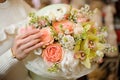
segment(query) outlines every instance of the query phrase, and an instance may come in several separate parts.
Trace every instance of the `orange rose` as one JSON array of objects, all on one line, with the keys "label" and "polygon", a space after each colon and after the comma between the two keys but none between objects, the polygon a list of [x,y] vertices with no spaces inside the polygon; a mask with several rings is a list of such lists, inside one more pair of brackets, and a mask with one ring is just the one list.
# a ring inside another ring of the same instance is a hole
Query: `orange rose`
[{"label": "orange rose", "polygon": [[52,43],[53,43],[54,39],[52,35],[49,27],[45,27],[47,28],[42,28],[40,31],[40,32],[42,35],[40,38],[41,42],[45,43],[42,45],[48,45]]},{"label": "orange rose", "polygon": [[53,26],[58,33],[62,33],[62,31],[60,27],[60,25],[62,25],[62,29],[65,30],[67,30],[71,33],[73,33],[73,23],[72,22],[67,20],[62,20],[64,21],[55,22],[54,21]]},{"label": "orange rose", "polygon": [[53,63],[58,62],[61,60],[62,56],[62,48],[60,44],[52,44],[48,46],[47,45],[46,49],[43,50],[43,52],[42,56],[45,61]]}]

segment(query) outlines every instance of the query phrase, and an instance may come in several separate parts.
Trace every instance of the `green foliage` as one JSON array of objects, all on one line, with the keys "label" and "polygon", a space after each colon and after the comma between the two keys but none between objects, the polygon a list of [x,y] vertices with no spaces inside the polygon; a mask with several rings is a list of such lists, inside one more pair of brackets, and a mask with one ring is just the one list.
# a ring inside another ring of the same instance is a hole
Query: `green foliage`
[{"label": "green foliage", "polygon": [[35,13],[31,13],[29,14],[30,20],[29,24],[33,24],[37,23],[39,19],[38,16],[35,15]]},{"label": "green foliage", "polygon": [[59,70],[59,65],[56,63],[54,64],[49,68],[48,69],[49,72],[58,72]]},{"label": "green foliage", "polygon": [[55,40],[58,40],[58,35],[54,28],[52,27],[54,26],[50,26],[51,32]]},{"label": "green foliage", "polygon": [[82,40],[77,40],[75,44],[75,45],[74,49],[75,53],[79,51],[80,51],[81,45]]}]

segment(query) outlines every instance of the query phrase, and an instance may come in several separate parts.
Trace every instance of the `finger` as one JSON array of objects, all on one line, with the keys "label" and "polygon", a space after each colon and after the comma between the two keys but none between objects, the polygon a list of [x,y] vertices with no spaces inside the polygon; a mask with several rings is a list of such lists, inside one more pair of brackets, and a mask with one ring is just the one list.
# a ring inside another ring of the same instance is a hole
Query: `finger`
[{"label": "finger", "polygon": [[29,48],[24,50],[24,53],[28,53],[40,47],[45,43],[42,42],[37,44],[33,46],[32,46]]},{"label": "finger", "polygon": [[16,40],[17,43],[16,44],[18,47],[23,44],[25,44],[31,41],[32,40],[39,39],[40,41],[40,37],[43,35],[40,33],[41,32],[37,33],[26,38],[18,40]]},{"label": "finger", "polygon": [[28,26],[30,27],[27,27],[27,31],[29,31],[33,29],[34,29],[36,28],[32,26]]},{"label": "finger", "polygon": [[18,34],[24,34],[26,31],[26,27],[23,27],[19,29]]},{"label": "finger", "polygon": [[24,44],[19,48],[22,50],[24,50],[38,43],[40,43],[40,39],[35,39],[37,40],[33,40],[25,44]]},{"label": "finger", "polygon": [[21,39],[26,38],[26,37],[37,33],[40,32],[38,29],[34,29],[30,31],[29,31],[24,34],[23,34],[16,36],[16,39]]}]

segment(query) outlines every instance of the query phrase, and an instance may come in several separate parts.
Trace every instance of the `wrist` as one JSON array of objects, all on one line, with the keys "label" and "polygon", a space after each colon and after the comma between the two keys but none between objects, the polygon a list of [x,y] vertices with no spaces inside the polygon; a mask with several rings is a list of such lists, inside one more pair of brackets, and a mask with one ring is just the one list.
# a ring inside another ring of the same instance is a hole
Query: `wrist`
[{"label": "wrist", "polygon": [[15,52],[14,52],[12,48],[11,47],[12,57],[20,61],[23,59],[17,57]]},{"label": "wrist", "polygon": [[12,57],[15,58],[16,58],[16,57],[11,47]]}]

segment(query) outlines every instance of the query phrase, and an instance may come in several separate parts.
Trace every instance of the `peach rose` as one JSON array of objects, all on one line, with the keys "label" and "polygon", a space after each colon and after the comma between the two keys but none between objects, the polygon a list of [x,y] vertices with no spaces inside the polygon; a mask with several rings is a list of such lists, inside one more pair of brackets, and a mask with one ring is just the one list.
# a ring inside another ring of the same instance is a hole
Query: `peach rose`
[{"label": "peach rose", "polygon": [[54,39],[52,35],[49,27],[45,27],[47,28],[42,28],[40,31],[40,32],[42,35],[40,38],[41,42],[43,42],[43,45],[48,45],[52,43],[53,43]]},{"label": "peach rose", "polygon": [[65,30],[67,30],[71,33],[73,33],[73,23],[72,22],[67,20],[62,20],[64,21],[55,22],[54,21],[53,26],[58,33],[62,33],[62,31],[60,27],[60,25],[62,25],[62,29]]},{"label": "peach rose", "polygon": [[62,51],[63,53],[62,48],[60,44],[52,44],[48,46],[47,45],[46,49],[43,50],[43,52],[42,56],[45,61],[52,63],[59,62],[61,60],[62,56]]}]

